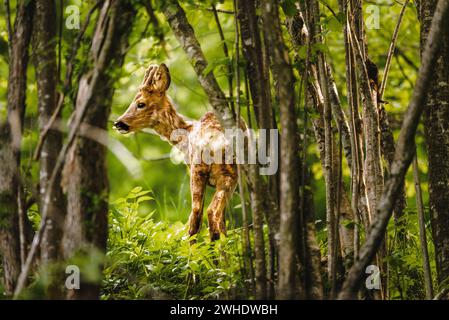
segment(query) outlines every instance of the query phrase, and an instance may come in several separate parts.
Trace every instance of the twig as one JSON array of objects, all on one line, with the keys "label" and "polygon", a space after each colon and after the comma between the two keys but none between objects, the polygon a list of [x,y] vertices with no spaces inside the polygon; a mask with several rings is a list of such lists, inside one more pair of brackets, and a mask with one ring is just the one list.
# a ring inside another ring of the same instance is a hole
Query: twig
[{"label": "twig", "polygon": [[419,68],[415,63],[415,62],[408,57],[403,51],[403,50],[398,47],[396,47],[395,54],[395,56],[399,56],[402,57],[405,62],[416,71],[420,70],[419,69]]},{"label": "twig", "polygon": [[[219,9],[215,9],[218,12],[221,13],[227,14],[234,15],[234,12],[229,10]],[[205,9],[208,11],[213,11],[214,9],[209,8]]]},{"label": "twig", "polygon": [[153,157],[142,157],[141,159],[148,162],[158,161],[170,159],[171,157],[171,155],[169,154],[164,154],[164,155]]},{"label": "twig", "polygon": [[398,64],[399,70],[400,70],[402,75],[405,80],[410,86],[410,88],[412,88],[414,87],[414,83],[413,82],[408,75],[405,70],[403,66],[400,61],[398,56],[395,56],[396,63]]},{"label": "twig", "polygon": [[382,100],[385,90],[389,73],[392,58],[394,54],[397,40],[400,28],[409,0],[406,0],[404,3],[398,18],[398,20],[392,37],[385,67],[382,81],[380,87],[379,92],[379,96],[380,100]]},{"label": "twig", "polygon": [[[231,109],[235,115],[234,101],[233,96],[233,76],[232,63],[229,55],[229,51],[226,42],[221,24],[218,15],[218,14],[214,4],[212,7],[212,9],[219,33],[223,46],[223,50],[225,57],[229,60],[227,64],[228,73],[227,75],[229,90],[229,96]],[[236,45],[238,45],[238,39],[236,39]],[[236,119],[240,119],[237,116]],[[238,30],[236,31],[238,35]],[[238,26],[235,27],[238,28]],[[238,50],[238,48],[235,49]],[[237,67],[238,69],[238,64]]]},{"label": "twig", "polygon": [[434,300],[442,300],[440,299],[444,298],[444,296],[449,290],[448,288],[445,288],[441,290],[433,299]]},{"label": "twig", "polygon": [[338,17],[337,15],[330,5],[325,2],[326,1],[320,0],[319,1],[320,3],[328,9],[335,18],[337,18],[338,21]]}]

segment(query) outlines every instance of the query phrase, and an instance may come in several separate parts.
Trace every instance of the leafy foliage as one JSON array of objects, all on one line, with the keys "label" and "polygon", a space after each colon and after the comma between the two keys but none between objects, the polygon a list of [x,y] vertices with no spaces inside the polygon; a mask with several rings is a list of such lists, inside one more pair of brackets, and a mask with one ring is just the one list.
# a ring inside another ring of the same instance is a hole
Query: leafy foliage
[{"label": "leafy foliage", "polygon": [[139,208],[143,202],[152,200],[149,191],[145,191],[140,187],[136,187],[124,198],[119,198],[111,204],[110,225],[110,233],[108,245],[107,262],[104,273],[105,276],[102,299],[141,299],[145,298],[158,299],[204,299],[241,297],[245,285],[237,252],[241,250],[241,239],[239,232],[231,232],[229,236],[214,243],[210,243],[204,227],[195,244],[190,245],[186,226],[180,222],[170,224],[164,221],[156,221],[153,217],[154,211],[139,212]]}]

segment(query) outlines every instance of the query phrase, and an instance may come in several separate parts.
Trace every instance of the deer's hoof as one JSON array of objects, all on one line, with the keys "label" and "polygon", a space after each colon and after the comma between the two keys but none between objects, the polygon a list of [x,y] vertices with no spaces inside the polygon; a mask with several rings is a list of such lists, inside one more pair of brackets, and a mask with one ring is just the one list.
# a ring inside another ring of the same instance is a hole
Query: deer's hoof
[{"label": "deer's hoof", "polygon": [[210,236],[211,241],[215,241],[220,239],[220,233],[212,233]]}]

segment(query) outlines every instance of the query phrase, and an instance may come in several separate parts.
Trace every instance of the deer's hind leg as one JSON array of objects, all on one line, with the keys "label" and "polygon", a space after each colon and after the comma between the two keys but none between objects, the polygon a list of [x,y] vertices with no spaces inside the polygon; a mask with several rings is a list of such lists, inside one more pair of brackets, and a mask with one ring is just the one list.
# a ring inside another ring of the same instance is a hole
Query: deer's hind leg
[{"label": "deer's hind leg", "polygon": [[237,178],[233,175],[224,174],[217,179],[216,187],[216,191],[209,206],[207,210],[210,238],[213,241],[220,239],[220,233],[226,234],[225,211],[226,205],[233,193],[237,183]]},{"label": "deer's hind leg", "polygon": [[192,209],[189,218],[189,235],[192,236],[198,233],[200,230],[202,222],[205,189],[208,176],[208,167],[201,165],[192,165],[191,168],[190,184],[191,194]]}]

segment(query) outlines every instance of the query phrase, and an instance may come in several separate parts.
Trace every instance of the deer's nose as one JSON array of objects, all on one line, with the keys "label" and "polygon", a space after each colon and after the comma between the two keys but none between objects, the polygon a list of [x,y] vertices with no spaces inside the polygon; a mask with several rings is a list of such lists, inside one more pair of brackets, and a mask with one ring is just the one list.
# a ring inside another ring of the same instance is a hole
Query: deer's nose
[{"label": "deer's nose", "polygon": [[122,121],[117,121],[114,123],[114,127],[118,129],[120,131],[125,131],[125,132],[129,131],[129,125],[128,125]]}]

